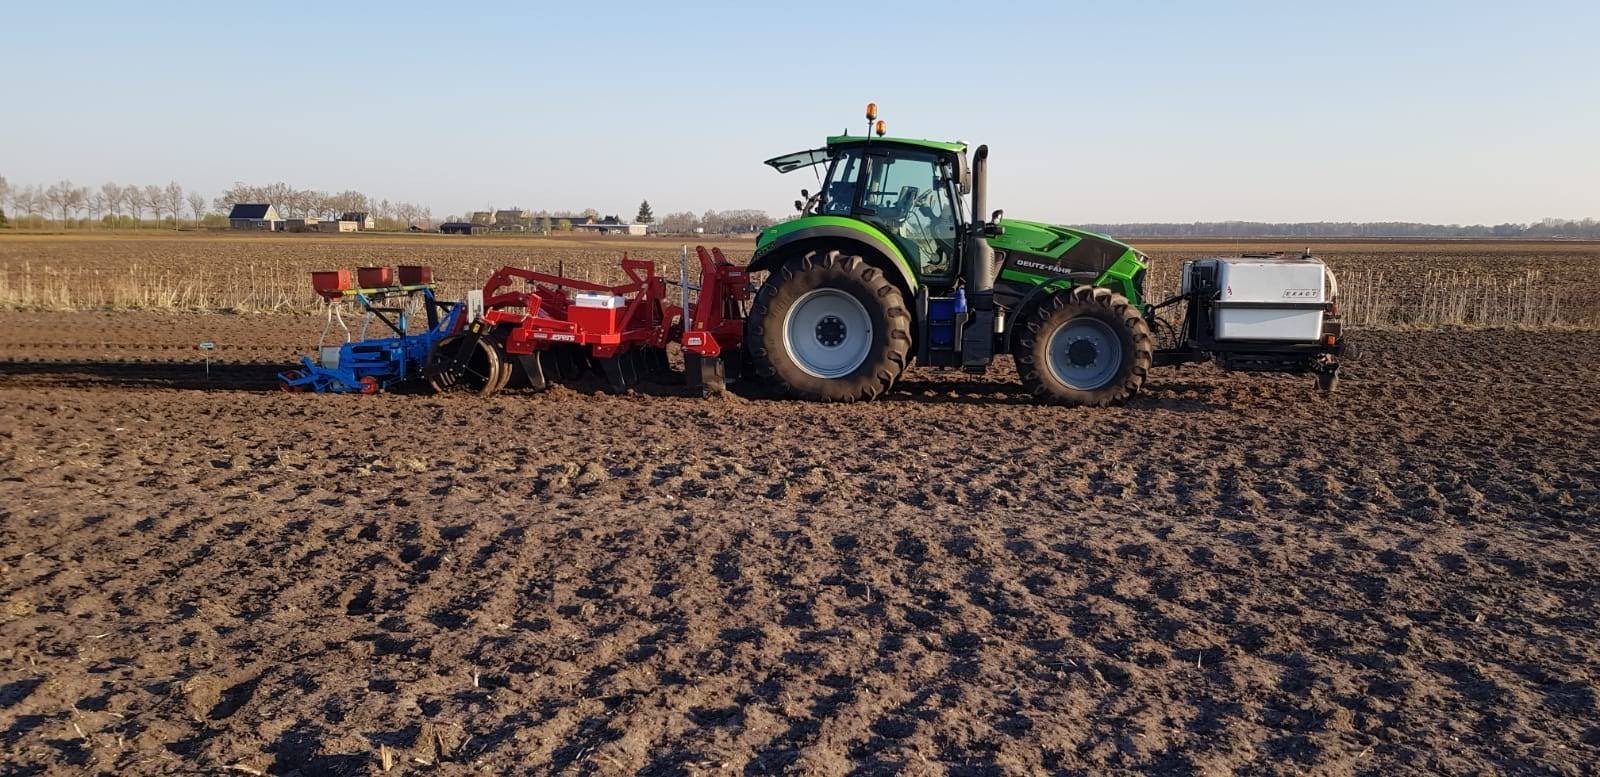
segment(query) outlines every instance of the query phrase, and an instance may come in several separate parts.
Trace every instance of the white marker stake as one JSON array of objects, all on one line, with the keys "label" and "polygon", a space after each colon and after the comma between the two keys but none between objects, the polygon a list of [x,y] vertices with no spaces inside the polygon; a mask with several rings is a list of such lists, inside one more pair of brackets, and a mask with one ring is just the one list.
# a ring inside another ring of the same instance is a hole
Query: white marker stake
[{"label": "white marker stake", "polygon": [[205,365],[206,375],[209,380],[210,374],[210,352],[214,350],[216,346],[214,342],[210,341],[205,341],[198,344],[197,348],[204,353],[205,359]]}]

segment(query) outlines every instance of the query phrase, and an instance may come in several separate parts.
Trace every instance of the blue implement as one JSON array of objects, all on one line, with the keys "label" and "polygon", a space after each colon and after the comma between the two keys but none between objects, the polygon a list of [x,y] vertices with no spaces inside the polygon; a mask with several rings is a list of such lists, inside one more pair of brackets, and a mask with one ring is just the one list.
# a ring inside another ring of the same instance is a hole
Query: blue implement
[{"label": "blue implement", "polygon": [[390,309],[377,308],[364,293],[353,294],[369,314],[380,319],[395,332],[395,336],[357,340],[345,343],[336,348],[320,347],[316,358],[301,356],[302,368],[279,373],[277,377],[283,391],[325,393],[373,393],[421,375],[423,367],[436,342],[458,330],[466,307],[461,303],[438,303],[430,287],[417,290],[422,296],[430,327],[414,334],[409,333],[404,309],[399,310],[397,318],[392,320],[380,314]]}]

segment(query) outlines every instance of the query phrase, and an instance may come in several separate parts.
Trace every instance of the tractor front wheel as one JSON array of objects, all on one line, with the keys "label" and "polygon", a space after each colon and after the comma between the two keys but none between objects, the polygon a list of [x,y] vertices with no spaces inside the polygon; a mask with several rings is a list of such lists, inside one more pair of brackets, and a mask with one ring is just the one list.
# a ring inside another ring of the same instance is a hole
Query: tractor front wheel
[{"label": "tractor front wheel", "polygon": [[1153,338],[1140,312],[1124,297],[1107,289],[1082,286],[1055,294],[1036,309],[1020,330],[1013,352],[1020,377],[1026,389],[1035,396],[1071,406],[1104,406],[1121,403],[1138,393],[1153,362]]},{"label": "tractor front wheel", "polygon": [[887,391],[909,362],[911,319],[900,290],[879,270],[861,257],[838,250],[821,250],[794,257],[772,272],[757,296],[748,324],[747,346],[755,373],[801,398],[825,401],[870,400]]}]

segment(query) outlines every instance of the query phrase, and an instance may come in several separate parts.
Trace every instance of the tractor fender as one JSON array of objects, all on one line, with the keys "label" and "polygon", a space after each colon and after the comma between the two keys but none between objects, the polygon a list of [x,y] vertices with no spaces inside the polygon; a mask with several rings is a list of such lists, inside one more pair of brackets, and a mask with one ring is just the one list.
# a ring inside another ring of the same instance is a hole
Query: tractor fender
[{"label": "tractor fender", "polygon": [[1076,277],[1064,276],[1048,282],[1034,286],[1008,311],[1008,322],[1005,328],[1004,339],[1001,344],[1004,352],[1009,352],[1013,346],[1018,328],[1022,326],[1040,304],[1061,292],[1068,291],[1080,286],[1093,286],[1093,274],[1087,274],[1088,277]]},{"label": "tractor fender", "polygon": [[852,225],[814,225],[784,234],[758,250],[748,267],[750,271],[774,271],[789,258],[823,246],[837,247],[844,243],[860,246],[862,258],[869,264],[883,271],[909,299],[913,298],[918,285],[916,277],[904,255],[888,238],[872,228]]}]

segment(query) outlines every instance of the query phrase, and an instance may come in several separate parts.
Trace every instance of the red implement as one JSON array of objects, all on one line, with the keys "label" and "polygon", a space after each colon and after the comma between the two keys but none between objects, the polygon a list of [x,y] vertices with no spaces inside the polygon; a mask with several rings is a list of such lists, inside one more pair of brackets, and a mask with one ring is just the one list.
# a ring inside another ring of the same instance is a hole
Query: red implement
[{"label": "red implement", "polygon": [[[477,381],[491,392],[519,377],[535,388],[581,373],[591,366],[601,369],[614,391],[623,392],[647,373],[667,369],[666,346],[675,342],[683,347],[688,385],[707,391],[723,389],[726,359],[742,352],[746,301],[751,297],[746,268],[729,262],[719,249],[696,248],[701,270],[698,286],[683,281],[683,304],[667,303],[669,282],[657,274],[654,262],[623,257],[621,267],[628,280],[623,284],[609,285],[513,267],[499,269],[483,287],[484,314],[435,357],[428,370],[446,379],[433,381],[437,385],[453,386],[452,371],[470,371],[470,363],[493,361],[474,355],[482,341],[499,353],[499,373]],[[690,302],[688,292],[698,289],[698,296]]]}]

